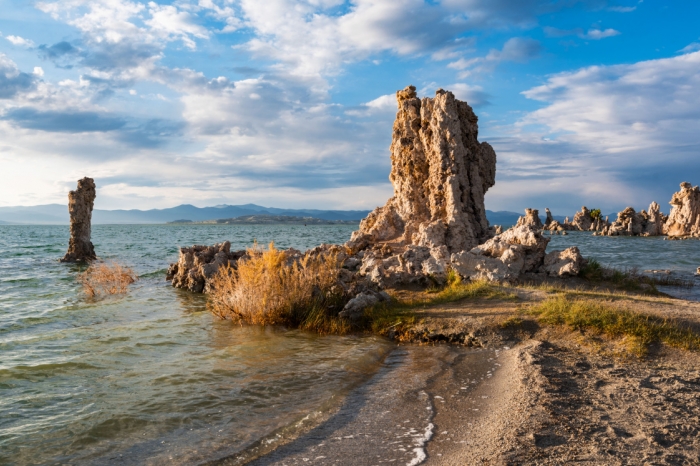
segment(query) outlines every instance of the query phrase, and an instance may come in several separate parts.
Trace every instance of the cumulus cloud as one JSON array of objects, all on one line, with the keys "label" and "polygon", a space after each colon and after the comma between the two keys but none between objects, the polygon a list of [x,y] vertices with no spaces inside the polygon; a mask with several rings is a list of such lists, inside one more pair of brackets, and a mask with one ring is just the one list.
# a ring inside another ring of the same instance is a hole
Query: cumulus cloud
[{"label": "cumulus cloud", "polygon": [[551,27],[543,27],[545,34],[549,37],[563,37],[575,35],[582,39],[599,40],[610,37],[616,36],[622,34],[618,31],[610,28],[604,30],[593,28],[585,31],[581,28],[576,28],[568,30]]},{"label": "cumulus cloud", "polygon": [[19,36],[13,35],[8,35],[10,36],[6,36],[6,39],[14,45],[16,46],[27,47],[32,47],[34,46],[34,42],[28,39],[23,38]]},{"label": "cumulus cloud", "polygon": [[523,63],[538,56],[541,50],[541,46],[539,41],[530,38],[516,37],[510,39],[506,42],[501,50],[492,49],[486,56],[467,59],[463,58],[448,64],[448,67],[459,70],[464,70],[459,76],[463,78],[469,76],[474,73],[492,72],[498,64],[505,61],[509,61]]},{"label": "cumulus cloud", "polygon": [[[671,58],[646,61],[625,65],[587,67],[573,72],[554,75],[544,84],[524,92],[525,97],[545,103],[544,107],[528,114],[517,125],[518,131],[509,138],[503,138],[498,144],[500,179],[516,179],[528,173],[547,181],[532,185],[532,196],[546,197],[540,192],[553,183],[564,183],[572,191],[594,190],[600,204],[618,208],[629,202],[639,209],[654,200],[662,203],[688,174],[700,171],[700,135],[696,130],[700,122],[700,77],[697,72],[700,62],[700,51]],[[516,167],[530,167],[525,173]]]},{"label": "cumulus cloud", "polygon": [[19,95],[20,93],[27,92],[35,88],[36,84],[35,77],[29,74],[22,72],[17,68],[16,64],[5,55],[0,52],[0,99],[11,99]]}]

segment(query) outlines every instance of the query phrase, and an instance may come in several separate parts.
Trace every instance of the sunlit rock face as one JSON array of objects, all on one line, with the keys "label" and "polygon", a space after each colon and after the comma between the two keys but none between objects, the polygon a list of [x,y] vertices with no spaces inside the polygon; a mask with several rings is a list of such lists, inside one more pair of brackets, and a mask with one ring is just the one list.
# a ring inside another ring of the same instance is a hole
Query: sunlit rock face
[{"label": "sunlit rock face", "polygon": [[364,219],[350,241],[349,246],[387,242],[397,245],[411,245],[428,248],[431,256],[443,262],[452,253],[471,249],[492,237],[485,212],[484,193],[495,184],[496,154],[488,143],[478,141],[478,118],[467,103],[459,100],[449,91],[438,90],[434,98],[418,99],[414,85],[397,92],[398,112],[394,123],[391,150],[392,169],[390,179],[394,187],[394,196]]},{"label": "sunlit rock face", "polygon": [[689,236],[700,237],[700,190],[697,186],[693,187],[689,182],[684,182],[680,184],[680,191],[675,193],[670,202],[672,209],[664,226],[665,232],[669,237],[684,237]]},{"label": "sunlit rock face", "polygon": [[[526,225],[536,229],[543,229],[544,227],[539,216],[539,212],[537,209],[533,209],[525,208],[525,217],[519,217],[516,226],[521,226]],[[552,219],[550,210],[546,208],[547,216],[547,221],[551,224]]]},{"label": "sunlit rock face", "polygon": [[618,213],[616,220],[602,231],[603,234],[610,236],[658,236],[664,234],[664,225],[666,218],[660,210],[660,206],[656,202],[652,202],[649,207],[649,211],[642,210],[638,214],[631,206]]},{"label": "sunlit rock face", "polygon": [[69,192],[69,201],[68,206],[70,217],[70,237],[68,251],[60,262],[87,262],[97,259],[91,239],[91,218],[96,196],[96,187],[93,179],[86,177],[78,181],[76,190]]}]

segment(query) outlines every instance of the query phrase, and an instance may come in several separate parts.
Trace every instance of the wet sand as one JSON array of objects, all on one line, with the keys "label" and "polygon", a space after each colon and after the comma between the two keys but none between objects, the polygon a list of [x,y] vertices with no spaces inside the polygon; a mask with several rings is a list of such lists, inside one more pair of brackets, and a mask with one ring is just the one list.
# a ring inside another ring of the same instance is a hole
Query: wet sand
[{"label": "wet sand", "polygon": [[[700,465],[700,354],[658,345],[644,360],[622,355],[615,346],[625,343],[525,323],[517,332],[499,325],[518,303],[493,302],[452,304],[426,309],[415,331],[416,339],[433,338],[437,341],[454,340],[490,347],[486,349],[436,343],[399,346],[388,356],[381,370],[366,384],[354,390],[324,421],[294,440],[247,464],[260,465],[372,465],[379,464],[424,465],[617,464]],[[695,327],[700,320],[700,305],[677,300],[629,297],[623,304],[643,311],[674,318]],[[524,301],[540,299],[539,293],[525,291]]]}]

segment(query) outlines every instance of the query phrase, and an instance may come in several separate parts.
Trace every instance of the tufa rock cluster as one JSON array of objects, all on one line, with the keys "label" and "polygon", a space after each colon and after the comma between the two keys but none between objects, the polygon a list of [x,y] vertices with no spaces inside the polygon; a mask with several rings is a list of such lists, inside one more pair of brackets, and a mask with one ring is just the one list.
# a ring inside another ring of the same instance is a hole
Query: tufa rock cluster
[{"label": "tufa rock cluster", "polygon": [[684,182],[680,184],[680,191],[673,194],[672,198],[670,202],[672,208],[664,227],[666,234],[671,238],[700,237],[700,190],[697,186],[693,187],[689,182]]},{"label": "tufa rock cluster", "polygon": [[427,249],[435,260],[445,263],[451,253],[470,249],[492,237],[485,211],[484,193],[495,184],[496,154],[488,143],[478,141],[478,118],[467,103],[456,99],[453,93],[439,89],[434,98],[418,99],[414,85],[397,92],[398,110],[393,128],[393,137],[390,149],[392,165],[390,179],[394,187],[394,196],[382,207],[377,208],[361,222],[359,230],[354,233],[348,246],[358,249],[370,244],[389,243],[396,246],[414,246]]},{"label": "tufa rock cluster", "polygon": [[96,187],[93,179],[86,177],[78,181],[76,190],[70,191],[68,197],[69,199],[68,208],[70,216],[70,237],[68,250],[60,262],[90,262],[97,258],[91,239],[91,218],[96,196]]}]

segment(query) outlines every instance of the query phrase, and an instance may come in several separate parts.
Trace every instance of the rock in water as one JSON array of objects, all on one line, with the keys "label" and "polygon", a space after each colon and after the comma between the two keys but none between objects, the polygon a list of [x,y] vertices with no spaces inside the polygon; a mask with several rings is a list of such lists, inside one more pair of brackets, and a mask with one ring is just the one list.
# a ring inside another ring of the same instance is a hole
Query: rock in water
[{"label": "rock in water", "polygon": [[547,229],[549,228],[551,224],[554,220],[551,212],[549,208],[545,208],[546,215],[546,219],[544,224],[544,228]]},{"label": "rock in water", "polygon": [[680,184],[680,191],[674,194],[670,202],[672,209],[666,222],[664,228],[668,237],[696,237],[700,236],[700,190],[697,186],[693,187],[689,182],[684,182]]},{"label": "rock in water", "polygon": [[[539,216],[539,211],[536,209],[532,209],[526,208],[525,211],[526,215],[523,217],[519,217],[516,226],[520,226],[527,225],[539,230],[543,229],[543,225]],[[547,208],[548,219],[551,224],[551,213]]]},{"label": "rock in water", "polygon": [[60,262],[88,262],[97,259],[91,239],[91,217],[96,195],[96,187],[93,179],[86,177],[78,181],[78,186],[76,190],[69,192],[69,202],[68,206],[70,217],[70,236],[68,251]]},{"label": "rock in water", "polygon": [[656,202],[652,202],[649,208],[649,213],[643,210],[638,213],[631,207],[626,208],[618,214],[617,220],[607,227],[603,229],[603,233],[609,236],[658,236],[663,234],[664,223],[666,218],[660,211],[660,207]]},{"label": "rock in water", "polygon": [[590,211],[587,207],[583,206],[580,212],[577,212],[574,216],[572,223],[578,230],[583,231],[589,231],[593,225],[594,219],[591,215]]},{"label": "rock in water", "polygon": [[450,254],[471,249],[492,237],[485,212],[484,193],[495,184],[496,154],[488,143],[478,141],[478,118],[467,103],[456,99],[451,92],[439,89],[434,98],[418,99],[414,85],[397,93],[398,110],[393,129],[391,152],[392,167],[390,178],[394,187],[394,196],[382,207],[377,208],[361,222],[359,230],[354,232],[348,246],[359,248],[363,245],[387,242],[404,246],[411,245],[428,248],[432,256],[443,260],[448,259]]}]

